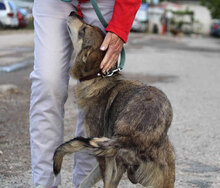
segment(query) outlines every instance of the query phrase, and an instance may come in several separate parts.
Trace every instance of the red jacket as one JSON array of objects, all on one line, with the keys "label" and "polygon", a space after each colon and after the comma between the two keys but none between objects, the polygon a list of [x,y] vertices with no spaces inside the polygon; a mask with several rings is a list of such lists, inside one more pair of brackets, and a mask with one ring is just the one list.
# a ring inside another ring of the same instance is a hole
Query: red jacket
[{"label": "red jacket", "polygon": [[[137,11],[139,8],[141,4],[141,0],[115,0],[115,2],[113,14],[112,18],[109,23],[106,29],[106,31],[109,31],[114,33],[120,37],[125,42],[127,42],[128,36],[134,19]],[[90,1],[88,0],[78,0],[81,2]]]}]

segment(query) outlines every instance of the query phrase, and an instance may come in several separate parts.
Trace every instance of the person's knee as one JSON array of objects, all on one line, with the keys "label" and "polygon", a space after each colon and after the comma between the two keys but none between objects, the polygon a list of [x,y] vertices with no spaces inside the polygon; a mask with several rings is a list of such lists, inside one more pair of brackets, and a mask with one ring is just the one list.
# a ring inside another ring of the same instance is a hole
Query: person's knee
[{"label": "person's knee", "polygon": [[57,97],[66,97],[67,93],[68,85],[68,76],[67,76],[55,71],[54,72],[46,71],[37,71],[35,70],[31,73],[30,78],[32,82],[32,92],[33,92],[37,90],[38,92],[45,93],[48,95],[53,95]]}]

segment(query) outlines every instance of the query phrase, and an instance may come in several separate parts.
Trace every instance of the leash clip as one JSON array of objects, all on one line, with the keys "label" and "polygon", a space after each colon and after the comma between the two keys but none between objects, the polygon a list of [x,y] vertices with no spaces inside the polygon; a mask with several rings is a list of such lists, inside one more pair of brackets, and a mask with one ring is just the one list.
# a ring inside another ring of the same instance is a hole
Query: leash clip
[{"label": "leash clip", "polygon": [[110,77],[114,75],[116,73],[121,71],[121,70],[120,66],[119,68],[117,68],[111,71],[109,71],[106,73],[102,75],[102,78],[106,77]]}]

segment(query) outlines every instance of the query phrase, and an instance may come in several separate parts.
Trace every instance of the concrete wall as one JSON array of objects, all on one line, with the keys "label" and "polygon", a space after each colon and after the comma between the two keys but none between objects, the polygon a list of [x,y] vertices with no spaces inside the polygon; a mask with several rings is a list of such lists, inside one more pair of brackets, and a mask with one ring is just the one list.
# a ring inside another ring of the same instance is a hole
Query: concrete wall
[{"label": "concrete wall", "polygon": [[206,7],[199,5],[185,4],[187,5],[183,5],[183,9],[187,9],[188,8],[189,10],[194,12],[194,19],[195,21],[193,29],[195,33],[198,33],[208,35],[210,32],[210,28],[212,20],[210,12]]}]

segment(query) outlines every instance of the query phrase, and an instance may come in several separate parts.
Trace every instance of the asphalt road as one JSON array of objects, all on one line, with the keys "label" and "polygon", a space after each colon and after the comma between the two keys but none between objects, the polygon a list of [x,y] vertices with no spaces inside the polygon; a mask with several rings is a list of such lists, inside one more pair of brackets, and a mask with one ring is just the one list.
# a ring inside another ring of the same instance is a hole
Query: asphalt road
[{"label": "asphalt road", "polygon": [[220,62],[220,40],[211,38],[161,38],[159,39],[155,36],[151,37],[145,36],[146,37],[131,41],[131,44],[143,46],[138,50],[129,50],[126,71],[133,73],[139,73],[147,75],[161,76],[170,76],[174,78],[167,82],[160,82],[154,84],[165,92],[171,101],[174,111],[174,119],[169,134],[176,151],[176,187],[181,188],[193,187],[206,188],[211,187],[216,188],[220,187],[220,127],[219,123],[220,117]]},{"label": "asphalt road", "polygon": [[[171,102],[174,110],[174,120],[168,134],[175,148],[176,156],[176,182],[175,187],[180,188],[198,187],[199,188],[220,188],[220,182],[220,83],[220,39],[207,38],[201,37],[187,37],[175,38],[168,36],[160,36],[140,34],[131,34],[129,42],[126,46],[127,52],[127,59],[124,71],[125,75],[130,79],[141,80],[142,82],[156,86],[163,90],[167,95]],[[0,187],[7,187],[11,188],[18,187],[32,187],[31,180],[28,116],[30,87],[29,74],[33,68],[30,64],[27,68],[9,73],[4,73],[0,72],[0,88],[2,84],[14,84],[18,88],[4,93],[0,93]],[[26,60],[33,60],[33,32],[21,33],[13,33],[8,33],[0,34],[0,66],[15,64],[18,57],[19,62]],[[72,138],[75,127],[76,117],[76,107],[72,93],[74,88],[75,82],[71,80],[68,100],[66,104],[65,131],[65,140]],[[61,187],[66,188],[72,187],[71,181],[72,161],[72,156],[68,156],[64,162],[64,167],[62,172],[63,180]],[[125,176],[118,187],[140,187],[142,186],[129,184]],[[99,183],[95,187],[99,187],[103,184]],[[24,35],[28,37],[21,40]]]}]

